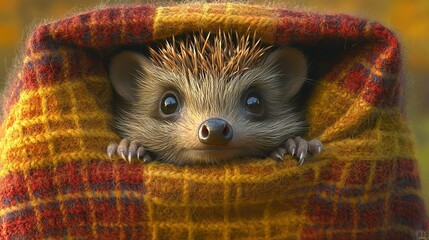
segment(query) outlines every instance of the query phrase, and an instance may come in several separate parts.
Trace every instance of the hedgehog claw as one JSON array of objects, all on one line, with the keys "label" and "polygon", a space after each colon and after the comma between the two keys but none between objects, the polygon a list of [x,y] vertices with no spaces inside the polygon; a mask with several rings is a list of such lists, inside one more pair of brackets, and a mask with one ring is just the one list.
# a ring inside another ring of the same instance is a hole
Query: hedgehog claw
[{"label": "hedgehog claw", "polygon": [[111,159],[116,155],[117,155],[126,161],[130,163],[136,158],[138,159],[136,160],[144,160],[144,162],[148,162],[152,161],[151,157],[148,154],[143,146],[141,146],[140,142],[136,140],[131,141],[131,142],[126,139],[122,139],[119,144],[114,143],[110,143],[107,148],[107,154],[110,159]]},{"label": "hedgehog claw", "polygon": [[321,151],[323,147],[322,143],[318,140],[316,139],[314,139],[308,142],[308,149],[310,153],[315,154],[319,154]]},{"label": "hedgehog claw", "polygon": [[278,161],[282,161],[283,160],[283,156],[277,151],[275,151],[271,154],[271,158],[274,160]]},{"label": "hedgehog claw", "polygon": [[288,139],[286,142],[285,147],[287,150],[289,154],[290,152],[293,157],[295,155],[296,147],[295,141],[292,139]]},{"label": "hedgehog claw", "polygon": [[149,155],[149,154],[146,153],[143,157],[143,161],[146,163],[148,163],[152,161],[152,159]]},{"label": "hedgehog claw", "polygon": [[112,160],[112,155],[113,157],[114,153],[116,153],[118,146],[118,144],[114,143],[110,143],[107,148],[107,154],[110,160]]},{"label": "hedgehog claw", "polygon": [[[296,156],[298,159],[297,165],[300,166],[303,164],[308,154],[316,155],[320,153],[322,151],[323,147],[322,142],[321,144],[320,140],[314,139],[310,141],[307,141],[302,138],[298,136],[297,137],[288,139],[285,144],[283,148],[278,148],[284,150],[284,153],[289,153],[293,156],[292,157]],[[274,152],[273,151],[272,155],[276,160],[279,159],[277,155],[281,155],[280,150],[278,150]]]},{"label": "hedgehog claw", "polygon": [[140,146],[137,150],[137,159],[139,160],[143,160],[144,154],[145,154],[145,150],[144,147]]},{"label": "hedgehog claw", "polygon": [[303,151],[300,155],[298,163],[299,167],[300,166],[302,165],[305,159],[305,154]]}]

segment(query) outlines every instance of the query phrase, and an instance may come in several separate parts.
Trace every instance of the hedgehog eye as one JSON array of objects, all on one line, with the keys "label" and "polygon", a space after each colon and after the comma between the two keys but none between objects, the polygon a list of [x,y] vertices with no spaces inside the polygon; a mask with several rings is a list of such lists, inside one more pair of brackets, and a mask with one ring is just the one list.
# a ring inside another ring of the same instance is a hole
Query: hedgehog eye
[{"label": "hedgehog eye", "polygon": [[178,98],[176,94],[172,92],[167,92],[162,98],[160,105],[160,109],[162,113],[166,115],[170,115],[176,113],[179,109],[179,103]]},{"label": "hedgehog eye", "polygon": [[251,93],[247,95],[245,102],[245,107],[246,111],[252,115],[257,116],[262,116],[264,112],[264,106],[263,106],[261,97],[255,93]]}]

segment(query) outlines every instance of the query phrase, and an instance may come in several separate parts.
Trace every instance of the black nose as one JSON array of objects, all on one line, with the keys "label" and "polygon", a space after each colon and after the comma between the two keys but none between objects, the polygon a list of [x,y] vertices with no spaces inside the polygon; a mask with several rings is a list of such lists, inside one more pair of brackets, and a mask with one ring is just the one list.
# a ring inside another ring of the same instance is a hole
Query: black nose
[{"label": "black nose", "polygon": [[222,119],[216,118],[212,118],[205,121],[200,125],[199,129],[199,133],[198,135],[200,142],[207,144],[214,145],[218,145],[225,144],[229,142],[230,142],[233,136],[233,131],[231,126],[229,123]]}]

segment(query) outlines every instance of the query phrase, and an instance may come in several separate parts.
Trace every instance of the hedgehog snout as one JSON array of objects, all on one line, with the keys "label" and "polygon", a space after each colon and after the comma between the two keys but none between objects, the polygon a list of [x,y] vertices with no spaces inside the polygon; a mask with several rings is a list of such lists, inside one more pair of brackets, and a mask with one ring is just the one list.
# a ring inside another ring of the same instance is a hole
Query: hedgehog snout
[{"label": "hedgehog snout", "polygon": [[231,125],[226,121],[222,119],[218,118],[210,118],[203,122],[200,126],[198,132],[198,137],[200,142],[205,144],[212,145],[219,145],[226,144],[232,140],[233,134],[233,130]]}]

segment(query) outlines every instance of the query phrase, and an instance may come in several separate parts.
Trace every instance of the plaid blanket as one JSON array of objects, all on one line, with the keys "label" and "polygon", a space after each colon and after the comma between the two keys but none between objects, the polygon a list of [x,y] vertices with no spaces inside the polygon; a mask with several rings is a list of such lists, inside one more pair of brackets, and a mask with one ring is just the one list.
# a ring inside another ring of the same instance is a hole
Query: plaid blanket
[{"label": "plaid blanket", "polygon": [[[88,12],[37,27],[27,40],[24,53],[5,93],[0,134],[0,239],[82,238],[91,239],[414,239],[416,231],[428,229],[428,225],[413,148],[412,138],[401,110],[401,59],[400,44],[393,33],[378,23],[345,15],[326,15],[251,5],[230,3],[194,4],[160,7],[149,5],[111,7]],[[326,147],[322,153],[299,167],[290,157],[281,163],[268,159],[258,159],[219,166],[194,166],[182,167],[154,162],[129,164],[119,159],[109,160],[105,152],[108,142],[120,139],[111,129],[110,103],[112,90],[108,78],[107,64],[110,57],[121,49],[139,46],[171,36],[202,29],[206,31],[233,30],[240,32],[254,31],[267,44],[290,44],[304,49],[312,61],[310,78],[314,79],[307,116],[310,127],[307,137],[320,139]]]}]

